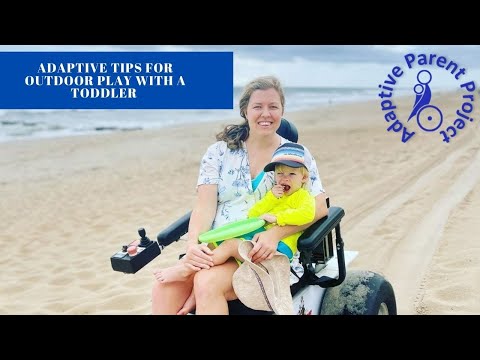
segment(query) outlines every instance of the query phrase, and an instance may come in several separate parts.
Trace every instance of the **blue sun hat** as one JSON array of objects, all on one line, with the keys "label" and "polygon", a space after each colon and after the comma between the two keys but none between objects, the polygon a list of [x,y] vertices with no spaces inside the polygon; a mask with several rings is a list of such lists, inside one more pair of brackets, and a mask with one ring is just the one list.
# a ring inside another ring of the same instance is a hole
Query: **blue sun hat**
[{"label": "blue sun hat", "polygon": [[264,170],[265,172],[274,171],[276,165],[284,165],[289,166],[294,168],[305,167],[308,171],[308,168],[305,162],[305,150],[303,146],[299,144],[295,143],[285,143],[277,148],[273,155],[271,162],[265,166]]}]

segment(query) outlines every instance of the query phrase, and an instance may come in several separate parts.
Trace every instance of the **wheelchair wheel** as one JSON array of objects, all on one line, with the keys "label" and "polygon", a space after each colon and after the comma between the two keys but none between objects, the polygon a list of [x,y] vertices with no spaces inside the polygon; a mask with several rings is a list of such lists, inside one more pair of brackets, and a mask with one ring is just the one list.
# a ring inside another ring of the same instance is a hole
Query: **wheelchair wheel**
[{"label": "wheelchair wheel", "polygon": [[425,131],[430,132],[437,130],[442,124],[443,120],[443,115],[441,111],[435,106],[431,105],[427,105],[422,107],[417,114],[417,122],[420,128]]},{"label": "wheelchair wheel", "polygon": [[370,271],[348,271],[344,281],[340,285],[327,289],[321,303],[319,314],[322,315],[396,315],[397,313],[395,296],[392,286],[385,278],[378,274]]}]

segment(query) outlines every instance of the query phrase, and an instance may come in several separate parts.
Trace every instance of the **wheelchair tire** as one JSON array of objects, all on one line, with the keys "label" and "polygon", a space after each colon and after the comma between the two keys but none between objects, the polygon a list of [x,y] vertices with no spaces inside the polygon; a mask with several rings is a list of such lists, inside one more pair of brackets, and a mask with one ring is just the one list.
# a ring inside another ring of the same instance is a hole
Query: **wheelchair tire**
[{"label": "wheelchair tire", "polygon": [[321,315],[396,315],[397,311],[394,291],[391,284],[385,278],[378,274],[370,271],[348,271],[345,280],[339,285],[335,287],[327,288],[321,303],[319,313]]}]

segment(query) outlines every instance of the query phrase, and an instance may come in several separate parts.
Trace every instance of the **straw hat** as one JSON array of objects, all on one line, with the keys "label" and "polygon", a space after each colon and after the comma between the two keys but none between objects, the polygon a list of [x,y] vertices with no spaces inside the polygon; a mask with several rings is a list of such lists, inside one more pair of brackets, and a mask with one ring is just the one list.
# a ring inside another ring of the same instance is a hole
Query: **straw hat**
[{"label": "straw hat", "polygon": [[245,260],[236,271],[233,276],[233,287],[238,298],[244,305],[255,310],[272,311],[279,315],[294,315],[292,296],[290,290],[290,262],[286,255],[277,252],[271,260],[265,260],[260,263],[254,264],[248,256],[248,254],[253,247],[252,241],[242,241],[239,246],[239,253]]}]

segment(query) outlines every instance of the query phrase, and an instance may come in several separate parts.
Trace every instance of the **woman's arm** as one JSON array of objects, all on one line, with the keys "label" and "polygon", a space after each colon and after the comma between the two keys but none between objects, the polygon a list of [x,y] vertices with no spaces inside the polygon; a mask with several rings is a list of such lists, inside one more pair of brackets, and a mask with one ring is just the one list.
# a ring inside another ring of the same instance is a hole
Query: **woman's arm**
[{"label": "woman's arm", "polygon": [[185,257],[185,264],[190,266],[193,270],[199,270],[202,268],[208,268],[213,265],[212,252],[206,244],[199,244],[198,238],[200,234],[210,229],[216,214],[217,206],[217,184],[208,184],[198,186],[196,202],[190,218],[188,233],[187,250]]},{"label": "woman's arm", "polygon": [[263,232],[256,234],[253,238],[254,246],[248,255],[254,263],[273,258],[280,240],[299,231],[303,231],[315,222],[328,214],[328,209],[326,205],[326,198],[325,193],[320,193],[315,198],[315,202],[316,208],[314,220],[307,224],[299,226],[291,225],[279,226],[275,226]]},{"label": "woman's arm", "polygon": [[198,238],[201,233],[210,230],[212,224],[216,214],[217,204],[217,184],[206,184],[198,186],[196,202],[195,203],[190,219],[188,231],[188,242],[187,246],[198,244]]}]

